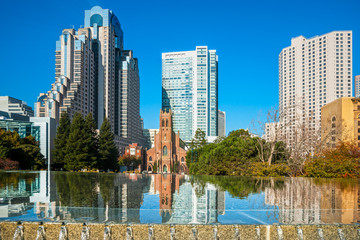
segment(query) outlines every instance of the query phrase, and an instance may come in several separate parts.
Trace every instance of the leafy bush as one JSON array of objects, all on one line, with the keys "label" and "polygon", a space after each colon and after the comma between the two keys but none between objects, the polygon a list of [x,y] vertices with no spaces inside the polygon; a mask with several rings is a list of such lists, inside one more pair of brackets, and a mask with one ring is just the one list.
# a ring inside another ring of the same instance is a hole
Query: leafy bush
[{"label": "leafy bush", "polygon": [[9,170],[15,170],[19,168],[19,162],[10,160],[11,159],[4,159],[0,158],[0,169]]},{"label": "leafy bush", "polygon": [[291,171],[291,170],[287,164],[283,163],[273,164],[269,166],[267,163],[259,162],[255,162],[257,163],[253,163],[251,167],[253,176],[270,177],[289,176]]},{"label": "leafy bush", "polygon": [[360,178],[360,150],[355,144],[349,143],[341,143],[335,148],[328,148],[316,154],[305,162],[304,170],[305,172],[305,176],[310,177],[338,178]]}]

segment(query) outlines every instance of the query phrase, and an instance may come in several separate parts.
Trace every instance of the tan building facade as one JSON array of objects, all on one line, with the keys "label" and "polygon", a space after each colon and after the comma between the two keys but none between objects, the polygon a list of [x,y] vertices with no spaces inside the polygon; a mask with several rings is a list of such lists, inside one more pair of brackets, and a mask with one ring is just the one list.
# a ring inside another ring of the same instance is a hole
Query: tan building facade
[{"label": "tan building facade", "polygon": [[324,106],[321,110],[321,135],[322,141],[326,143],[330,147],[335,147],[337,143],[341,141],[352,142],[356,143],[356,145],[360,147],[360,98],[345,97],[336,100]]},{"label": "tan building facade", "polygon": [[179,133],[175,134],[173,130],[172,117],[172,110],[166,111],[160,110],[160,121],[159,132],[155,136],[154,143],[154,147],[148,150],[147,152],[146,169],[149,171],[154,171],[154,167],[156,164],[157,172],[162,173],[168,173],[173,172],[176,167],[178,172],[188,172],[186,164],[186,154],[185,145],[179,136]]}]

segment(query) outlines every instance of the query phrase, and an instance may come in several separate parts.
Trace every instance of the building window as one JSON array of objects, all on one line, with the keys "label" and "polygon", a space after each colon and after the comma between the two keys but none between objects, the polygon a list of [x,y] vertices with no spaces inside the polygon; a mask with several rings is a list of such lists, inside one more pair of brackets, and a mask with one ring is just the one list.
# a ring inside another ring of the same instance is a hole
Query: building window
[{"label": "building window", "polygon": [[184,161],[184,157],[182,157],[181,160],[182,164]]},{"label": "building window", "polygon": [[150,155],[149,159],[149,162],[152,162],[152,157]]},{"label": "building window", "polygon": [[164,120],[162,120],[162,127],[164,127]]},{"label": "building window", "polygon": [[163,156],[167,156],[168,152],[168,150],[166,146],[164,146],[163,149]]}]

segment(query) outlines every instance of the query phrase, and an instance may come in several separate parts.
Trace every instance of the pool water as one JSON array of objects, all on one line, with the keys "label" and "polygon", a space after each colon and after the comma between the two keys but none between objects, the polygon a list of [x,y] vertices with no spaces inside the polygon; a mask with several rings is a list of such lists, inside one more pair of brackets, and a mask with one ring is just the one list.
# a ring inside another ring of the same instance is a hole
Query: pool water
[{"label": "pool water", "polygon": [[192,176],[169,174],[164,175],[160,174],[147,175],[141,174],[83,173],[36,171],[0,171],[0,221],[49,221],[54,222],[123,223],[204,224],[271,224],[275,223],[284,224],[303,224],[342,223],[347,224],[360,222],[360,180],[348,179],[277,178],[251,178],[227,176]]}]

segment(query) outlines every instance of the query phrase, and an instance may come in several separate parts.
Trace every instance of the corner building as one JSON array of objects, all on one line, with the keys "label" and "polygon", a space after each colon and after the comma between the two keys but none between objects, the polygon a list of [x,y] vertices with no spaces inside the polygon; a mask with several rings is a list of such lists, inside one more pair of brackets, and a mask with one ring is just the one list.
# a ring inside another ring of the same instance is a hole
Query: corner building
[{"label": "corner building", "polygon": [[321,107],[339,98],[352,96],[352,31],[335,31],[308,39],[302,36],[291,39],[291,46],[284,48],[279,55],[279,99],[280,121],[284,126],[286,141],[289,145],[296,144],[297,132],[300,129],[308,129],[309,133],[320,130],[321,120]]},{"label": "corner building", "polygon": [[99,129],[106,117],[109,121],[117,143],[120,149],[131,143],[136,142],[142,145],[146,143],[142,135],[139,105],[140,91],[138,64],[137,59],[133,57],[132,51],[123,49],[123,32],[116,16],[111,10],[97,6],[85,11],[84,28],[74,29],[64,29],[60,38],[56,43],[55,62],[55,82],[47,93],[40,94],[36,103],[37,117],[52,117],[58,122],[62,111],[67,111],[71,118],[76,111],[85,115],[92,113]]},{"label": "corner building", "polygon": [[322,142],[326,143],[327,147],[336,147],[336,145],[342,142],[350,142],[356,144],[356,146],[360,147],[360,99],[351,97],[345,97],[336,100],[322,107],[321,132],[321,136]]},{"label": "corner building", "polygon": [[155,136],[154,143],[154,147],[147,151],[146,170],[150,171],[154,171],[154,167],[156,164],[158,173],[168,173],[176,171],[183,173],[187,173],[188,169],[186,165],[186,155],[185,144],[180,138],[179,131],[176,135],[173,129],[172,112],[171,110],[167,111],[160,110],[160,121],[159,132]]},{"label": "corner building", "polygon": [[195,51],[171,52],[162,54],[162,109],[167,110],[171,109],[173,113],[174,132],[180,131],[180,138],[186,142],[190,142],[197,129],[200,129],[206,133],[206,136],[218,136],[218,57],[215,50],[208,50],[208,46],[197,46]]}]

